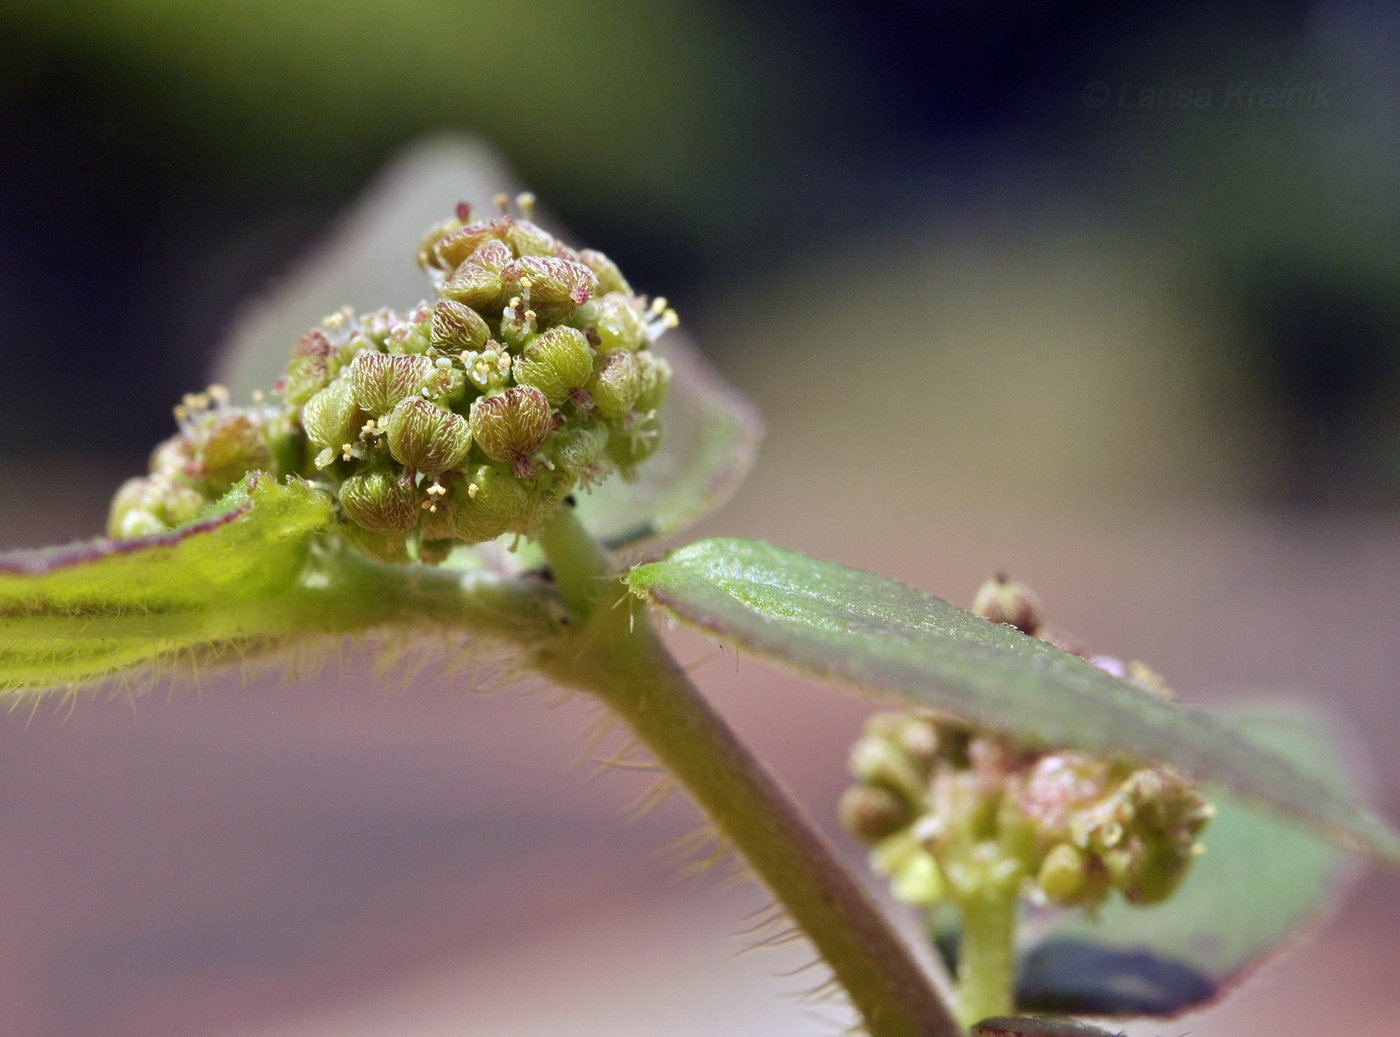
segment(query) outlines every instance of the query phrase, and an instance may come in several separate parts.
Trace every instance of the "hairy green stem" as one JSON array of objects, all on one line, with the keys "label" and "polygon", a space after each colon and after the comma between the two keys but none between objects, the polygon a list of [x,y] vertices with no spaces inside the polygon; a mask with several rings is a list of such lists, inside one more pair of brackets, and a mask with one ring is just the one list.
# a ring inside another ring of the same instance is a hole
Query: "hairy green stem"
[{"label": "hairy green stem", "polygon": [[971,895],[958,900],[962,924],[957,973],[958,987],[958,1017],[965,1027],[988,1017],[1010,1015],[1014,1009],[1015,956],[1014,941],[1018,890],[989,882]]},{"label": "hairy green stem", "polygon": [[961,1031],[923,968],[801,812],[713,710],[664,647],[645,616],[634,614],[635,601],[612,570],[607,555],[567,511],[561,511],[539,537],[575,629],[536,653],[536,663],[557,682],[590,691],[626,721],[672,775],[682,783],[722,834],[742,855],[821,954],[847,992],[872,1037],[956,1037]]}]

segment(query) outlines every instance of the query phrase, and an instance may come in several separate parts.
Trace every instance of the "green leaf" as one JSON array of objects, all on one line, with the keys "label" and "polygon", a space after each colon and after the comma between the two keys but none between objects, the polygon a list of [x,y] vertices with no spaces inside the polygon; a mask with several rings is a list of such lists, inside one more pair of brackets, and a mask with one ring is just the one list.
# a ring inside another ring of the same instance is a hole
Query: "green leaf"
[{"label": "green leaf", "polygon": [[245,640],[268,633],[248,606],[285,592],[302,570],[311,533],[330,525],[330,501],[299,482],[286,485],[256,473],[230,491],[209,514],[168,534],[125,540],[99,539],[56,548],[0,553],[0,691],[88,681],[213,641]]},{"label": "green leaf", "polygon": [[634,592],[689,623],[810,673],[893,695],[909,703],[945,711],[1035,745],[1069,748],[1167,763],[1306,824],[1333,841],[1400,869],[1400,837],[1336,786],[1290,760],[1243,737],[1230,723],[1197,709],[1159,697],[1113,677],[1083,659],[1003,625],[994,624],[921,591],[878,575],[820,561],[763,542],[714,538],[673,551],[665,560],[634,567],[628,579]]},{"label": "green leaf", "polygon": [[169,534],[130,540],[102,539],[40,551],[0,553],[0,693],[91,683],[141,668],[242,659],[300,636],[345,633],[394,623],[401,631],[439,630],[533,647],[557,632],[560,609],[553,589],[539,581],[484,571],[465,572],[379,564],[346,547],[339,537],[318,535],[331,526],[330,499],[297,480],[285,485],[256,472],[229,493],[210,514]]},{"label": "green leaf", "polygon": [[991,1017],[971,1026],[970,1037],[1117,1037],[1108,1031],[1095,1027],[1067,1020],[1045,1019],[1033,1017]]}]

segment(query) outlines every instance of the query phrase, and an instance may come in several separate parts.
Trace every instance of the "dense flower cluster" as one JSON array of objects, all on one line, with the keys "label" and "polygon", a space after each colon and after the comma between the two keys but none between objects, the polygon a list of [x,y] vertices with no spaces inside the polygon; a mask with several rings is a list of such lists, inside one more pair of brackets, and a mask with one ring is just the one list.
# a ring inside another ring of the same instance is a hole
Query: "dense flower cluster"
[{"label": "dense flower cluster", "polygon": [[[1080,752],[1034,750],[952,719],[922,711],[874,715],[852,751],[851,770],[857,780],[842,800],[842,822],[857,838],[874,845],[873,862],[890,877],[895,895],[910,902],[930,904],[977,888],[994,872],[1020,877],[1023,895],[1054,906],[1097,907],[1116,888],[1131,903],[1156,904],[1175,891],[1201,849],[1196,839],[1214,811],[1192,782],[1169,768],[1100,759]],[[1026,588],[999,577],[979,591],[975,611],[1033,633],[1041,630],[1038,604]]]},{"label": "dense flower cluster", "polygon": [[662,298],[647,305],[607,257],[596,251],[571,249],[528,219],[532,198],[520,196],[521,216],[503,215],[473,222],[469,205],[429,232],[419,251],[419,263],[431,277],[437,298],[403,314],[385,309],[358,316],[348,309],[332,315],[298,340],[284,375],[273,389],[282,404],[235,408],[217,386],[176,408],[181,432],[155,451],[149,475],[125,483],[113,503],[108,534],[128,538],[167,530],[196,516],[250,470],[305,478],[336,496],[342,531],[357,547],[383,560],[441,560],[455,544],[486,542],[507,533],[530,535],[576,490],[592,488],[616,471],[626,478],[657,449],[662,432],[656,415],[670,384],[670,368],[649,344],[677,320]]}]

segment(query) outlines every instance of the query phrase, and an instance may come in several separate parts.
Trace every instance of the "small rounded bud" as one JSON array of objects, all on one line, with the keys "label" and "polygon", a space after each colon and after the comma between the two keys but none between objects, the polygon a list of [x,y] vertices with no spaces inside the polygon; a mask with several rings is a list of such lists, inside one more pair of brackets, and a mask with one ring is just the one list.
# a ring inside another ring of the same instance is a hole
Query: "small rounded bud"
[{"label": "small rounded bud", "polygon": [[333,375],[333,359],[338,351],[322,328],[313,328],[304,334],[295,344],[285,373],[276,388],[280,395],[291,405],[300,405],[329,383]]},{"label": "small rounded bud", "polygon": [[470,412],[470,428],[475,441],[490,460],[513,463],[527,457],[541,445],[552,426],[552,411],[547,397],[539,389],[529,386],[519,386],[494,396],[485,396],[473,401]]},{"label": "small rounded bud", "polygon": [[578,262],[552,256],[528,256],[518,261],[520,277],[529,279],[529,307],[547,319],[567,319],[576,307],[588,302],[596,293],[598,285],[597,278],[589,268]]},{"label": "small rounded bud", "polygon": [[504,289],[504,285],[500,272],[490,270],[471,260],[462,264],[447,282],[439,290],[444,297],[479,311],[493,312],[499,310]]},{"label": "small rounded bud", "polygon": [[648,349],[637,353],[639,384],[639,391],[635,406],[644,415],[658,410],[664,401],[672,379],[672,370],[668,361]]},{"label": "small rounded bud", "polygon": [[432,265],[447,271],[455,270],[488,241],[499,240],[501,228],[496,220],[488,220],[459,226],[440,234],[431,244]]},{"label": "small rounded bud", "polygon": [[477,543],[493,540],[505,533],[529,504],[529,494],[525,487],[510,473],[492,465],[480,465],[471,470],[450,489],[445,510],[452,535],[461,541]]},{"label": "small rounded bud", "polygon": [[456,468],[465,458],[471,446],[472,439],[468,422],[460,416],[422,398],[409,398],[401,402],[384,420],[389,448],[393,457],[407,468],[431,476]]},{"label": "small rounded bud", "polygon": [[625,417],[609,423],[610,435],[608,446],[608,458],[625,471],[647,459],[659,448],[661,438],[661,426],[654,416],[640,414],[634,410]]},{"label": "small rounded bud", "polygon": [[934,857],[908,832],[899,832],[883,840],[871,852],[871,864],[876,872],[888,876],[895,899],[909,904],[928,905],[943,899],[947,891],[945,879]]},{"label": "small rounded bud", "polygon": [[561,247],[558,239],[528,219],[512,219],[503,234],[504,240],[518,256],[555,256]]},{"label": "small rounded bud", "polygon": [[907,757],[888,740],[875,734],[867,733],[854,744],[849,761],[851,774],[865,784],[882,786],[914,802],[920,801],[928,791],[925,778]]},{"label": "small rounded bud", "polygon": [[432,359],[419,355],[393,355],[378,353],[360,353],[349,367],[349,377],[355,400],[359,407],[376,418],[387,414],[401,401],[419,393],[435,370]]},{"label": "small rounded bud", "polygon": [[567,326],[557,326],[536,337],[513,363],[514,378],[518,384],[532,386],[542,391],[552,405],[561,406],[573,391],[586,385],[593,373],[593,354],[582,332]]},{"label": "small rounded bud", "polygon": [[645,313],[634,301],[630,295],[612,293],[597,299],[594,320],[594,330],[597,337],[599,350],[606,353],[621,349],[636,351],[648,343]]},{"label": "small rounded bud", "polygon": [[352,440],[362,425],[363,420],[350,383],[343,379],[339,379],[313,396],[306,403],[302,412],[302,422],[310,442],[317,446],[338,451],[342,445]]},{"label": "small rounded bud", "polygon": [[433,345],[450,352],[478,349],[490,336],[490,330],[486,322],[476,311],[461,303],[448,299],[438,301],[433,307],[430,330],[430,337]]},{"label": "small rounded bud", "polygon": [[611,471],[611,466],[605,457],[609,434],[606,427],[596,424],[562,428],[548,439],[545,448],[546,455],[557,470],[588,486],[593,486],[603,481]]},{"label": "small rounded bud", "polygon": [[1083,851],[1068,843],[1062,842],[1053,847],[1046,855],[1038,872],[1036,882],[1050,903],[1062,906],[1068,906],[1079,902],[1079,898],[1089,885],[1089,860]]},{"label": "small rounded bud", "polygon": [[412,528],[418,521],[419,507],[418,494],[412,482],[399,473],[383,468],[350,477],[339,488],[339,499],[346,516],[356,524],[369,530],[384,532],[400,531]]},{"label": "small rounded bud", "polygon": [[602,252],[591,249],[583,249],[578,252],[578,259],[591,270],[597,279],[599,294],[618,293],[628,296],[633,294],[632,289],[615,263]]},{"label": "small rounded bud", "polygon": [[849,787],[842,796],[839,807],[839,816],[843,827],[855,837],[866,843],[875,843],[906,827],[913,821],[914,810],[907,800],[887,788],[862,784]]},{"label": "small rounded bud", "polygon": [[367,529],[353,523],[341,523],[337,528],[343,538],[355,548],[378,561],[390,564],[402,564],[410,561],[406,537],[402,531],[387,531]]},{"label": "small rounded bud", "polygon": [[588,388],[594,404],[605,418],[620,418],[633,408],[642,387],[635,354],[620,348],[603,357],[602,364]]},{"label": "small rounded bud", "polygon": [[201,493],[160,473],[129,479],[118,489],[110,506],[107,533],[113,539],[128,539],[159,534],[195,519],[209,502]]},{"label": "small rounded bud", "polygon": [[197,477],[198,471],[193,442],[186,436],[182,434],[174,436],[158,445],[152,453],[149,462],[149,469],[152,474],[163,475],[174,481],[181,482]]},{"label": "small rounded bud", "polygon": [[204,472],[204,480],[209,490],[216,495],[222,495],[250,471],[270,469],[272,463],[272,453],[267,441],[264,429],[247,414],[239,411],[231,411],[216,418],[205,435],[199,451],[199,460]]},{"label": "small rounded bud", "polygon": [[1042,624],[1041,606],[1034,592],[1025,584],[1010,580],[1000,573],[983,584],[974,597],[971,611],[994,622],[1010,625],[1026,634],[1034,636]]}]

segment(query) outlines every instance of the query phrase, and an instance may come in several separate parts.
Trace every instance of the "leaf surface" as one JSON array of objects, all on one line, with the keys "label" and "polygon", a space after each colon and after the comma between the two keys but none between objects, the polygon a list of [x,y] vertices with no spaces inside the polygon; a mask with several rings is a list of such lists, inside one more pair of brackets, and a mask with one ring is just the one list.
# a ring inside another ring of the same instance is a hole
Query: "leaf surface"
[{"label": "leaf surface", "polygon": [[0,553],[0,690],[52,686],[101,677],[212,640],[245,638],[264,633],[249,605],[274,597],[291,585],[303,567],[310,535],[330,524],[330,502],[299,482],[286,485],[256,473],[230,491],[209,514],[170,533],[126,540],[100,539],[43,550]]},{"label": "leaf surface", "polygon": [[1337,843],[1400,869],[1400,837],[1335,785],[1276,752],[1247,739],[1230,722],[1120,681],[1083,659],[1003,625],[994,624],[928,594],[882,576],[818,560],[759,541],[714,539],[692,543],[658,562],[636,566],[628,576],[632,591],[689,623],[811,673],[895,696],[909,704],[942,710],[1038,746],[1069,748],[1170,764],[1307,825]]}]

